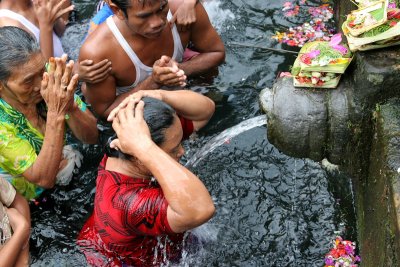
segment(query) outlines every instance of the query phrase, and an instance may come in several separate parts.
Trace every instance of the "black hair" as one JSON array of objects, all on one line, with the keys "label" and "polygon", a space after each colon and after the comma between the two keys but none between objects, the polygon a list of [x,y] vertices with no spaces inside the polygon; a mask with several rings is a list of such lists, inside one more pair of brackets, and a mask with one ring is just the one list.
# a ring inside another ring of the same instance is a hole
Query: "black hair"
[{"label": "black hair", "polygon": [[14,69],[28,62],[33,54],[40,53],[40,47],[38,43],[34,37],[24,30],[20,28],[12,26],[6,26],[4,27],[0,27],[0,81],[6,83],[11,74]]},{"label": "black hair", "polygon": [[[149,97],[145,97],[141,99],[145,102],[143,117],[149,128],[151,136],[152,141],[158,146],[162,144],[165,140],[165,130],[169,128],[173,124],[175,111],[172,107],[165,103],[157,99]],[[116,157],[126,159],[131,159],[132,156],[111,148],[109,146],[112,140],[117,138],[116,133],[110,137],[105,148],[107,156],[112,157]]]},{"label": "black hair", "polygon": [[161,2],[163,0],[112,0],[112,2],[120,8],[123,12],[126,17],[128,16],[127,13],[127,9],[132,6],[132,2],[135,1],[137,1],[143,5],[144,5],[148,2],[152,2],[159,1]]}]

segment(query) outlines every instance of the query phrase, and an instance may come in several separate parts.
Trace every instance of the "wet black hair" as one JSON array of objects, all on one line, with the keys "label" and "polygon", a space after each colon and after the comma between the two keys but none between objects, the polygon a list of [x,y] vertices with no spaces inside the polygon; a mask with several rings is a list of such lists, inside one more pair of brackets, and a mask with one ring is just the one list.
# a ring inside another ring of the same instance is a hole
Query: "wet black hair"
[{"label": "wet black hair", "polygon": [[[169,128],[173,124],[175,111],[172,107],[165,103],[157,99],[149,97],[142,98],[145,104],[143,116],[150,130],[151,138],[154,143],[159,146],[165,141],[165,130]],[[112,157],[116,157],[124,159],[130,159],[133,157],[120,151],[110,148],[110,144],[113,140],[117,138],[116,134],[112,135],[108,141],[105,149],[107,156]]]},{"label": "wet black hair", "polygon": [[127,9],[132,6],[132,2],[135,1],[137,1],[143,5],[144,5],[148,2],[152,3],[153,2],[159,1],[161,2],[163,0],[110,0],[122,10],[126,17],[128,16],[127,13]]}]

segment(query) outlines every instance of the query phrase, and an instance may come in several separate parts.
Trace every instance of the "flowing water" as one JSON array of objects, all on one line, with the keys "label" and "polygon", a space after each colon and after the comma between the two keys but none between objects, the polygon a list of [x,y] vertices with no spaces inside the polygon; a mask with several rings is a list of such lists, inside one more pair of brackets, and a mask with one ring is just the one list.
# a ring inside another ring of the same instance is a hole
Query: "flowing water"
[{"label": "flowing water", "polygon": [[[213,220],[192,231],[202,242],[196,252],[184,251],[182,261],[178,266],[322,266],[324,255],[331,247],[330,243],[338,231],[349,239],[355,240],[356,234],[351,188],[348,177],[340,173],[328,173],[317,163],[309,160],[292,158],[283,154],[267,141],[265,121],[258,105],[258,94],[264,87],[271,87],[279,71],[287,71],[295,58],[290,54],[274,53],[270,51],[230,46],[230,42],[240,42],[280,48],[270,38],[276,30],[282,30],[293,25],[302,18],[287,18],[280,12],[285,0],[268,1],[252,0],[207,0],[205,4],[211,19],[227,46],[226,63],[220,67],[219,76],[212,81],[202,79],[191,82],[192,89],[213,98],[217,106],[215,115],[207,127],[194,138],[185,142],[186,154],[184,160],[204,182],[213,197],[217,210]],[[101,157],[100,147],[78,145],[85,158],[85,163],[70,185],[46,192],[44,198],[32,205],[33,229],[31,243],[33,266],[86,266],[85,258],[75,246],[75,239],[86,219],[92,211],[95,188],[96,167]],[[91,0],[74,0],[79,12],[75,14],[76,22],[69,27],[63,40],[66,50],[72,58],[77,58],[78,48],[86,33],[88,18],[92,15],[96,2]],[[319,1],[307,1],[308,5],[318,5]]]}]

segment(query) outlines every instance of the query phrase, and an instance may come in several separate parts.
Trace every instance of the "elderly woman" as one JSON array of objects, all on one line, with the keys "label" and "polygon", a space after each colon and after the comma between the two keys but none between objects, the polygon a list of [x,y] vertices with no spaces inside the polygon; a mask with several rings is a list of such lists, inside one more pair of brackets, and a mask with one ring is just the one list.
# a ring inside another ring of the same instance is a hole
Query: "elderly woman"
[{"label": "elderly woman", "polygon": [[72,76],[73,61],[66,63],[66,56],[62,58],[50,58],[46,74],[45,60],[35,39],[25,31],[16,27],[7,26],[0,28],[0,157],[0,175],[5,176],[26,199],[36,198],[44,189],[53,187],[57,179],[68,175],[66,169],[70,170],[76,158],[74,151],[70,149],[63,149],[66,128],[68,127],[77,138],[86,143],[96,143],[98,136],[95,117],[86,108],[85,104],[74,93],[78,79],[77,75]]},{"label": "elderly woman", "polygon": [[[78,242],[82,247],[89,263],[96,266],[155,266],[179,259],[185,232],[206,222],[213,216],[215,208],[209,193],[199,178],[178,162],[184,153],[181,141],[206,124],[214,112],[214,103],[205,96],[186,90],[180,91],[147,90],[139,92],[124,100],[118,108],[110,114],[111,118],[116,114],[112,124],[118,138],[111,142],[110,147],[118,149],[110,152],[102,159],[96,183],[96,193],[93,214],[82,230]],[[105,261],[97,255],[105,255]],[[143,101],[138,101],[143,97]]]}]

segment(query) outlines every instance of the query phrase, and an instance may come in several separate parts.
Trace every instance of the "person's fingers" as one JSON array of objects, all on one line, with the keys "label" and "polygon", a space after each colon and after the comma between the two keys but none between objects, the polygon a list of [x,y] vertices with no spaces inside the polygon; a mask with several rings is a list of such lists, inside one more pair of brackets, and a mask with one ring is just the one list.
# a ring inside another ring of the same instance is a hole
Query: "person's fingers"
[{"label": "person's fingers", "polygon": [[165,82],[165,85],[168,86],[180,86],[180,84],[184,81],[176,80],[178,79],[174,79],[172,80],[167,81],[169,82]]},{"label": "person's fingers", "polygon": [[127,121],[126,107],[121,109],[120,109],[117,114],[117,117],[119,121],[122,125],[125,125]]},{"label": "person's fingers", "polygon": [[169,67],[160,67],[152,70],[154,71],[157,76],[158,74],[158,76],[171,74],[176,75],[176,72],[180,70],[179,69],[175,71],[173,68]]},{"label": "person's fingers", "polygon": [[39,0],[32,0],[34,10],[35,9],[37,9],[39,4],[38,1]]},{"label": "person's fingers", "polygon": [[56,0],[52,0],[47,2],[52,2],[50,3],[54,8],[54,9],[58,11],[62,9],[65,4],[66,4],[67,0],[60,0],[62,1]]},{"label": "person's fingers", "polygon": [[134,110],[136,103],[135,99],[131,98],[130,98],[128,103],[125,109],[125,112],[128,120],[133,118],[136,114],[134,114]]},{"label": "person's fingers", "polygon": [[90,70],[95,70],[99,69],[103,67],[111,66],[111,61],[109,59],[105,59],[101,61],[94,64],[90,67]]},{"label": "person's fingers", "polygon": [[186,77],[187,78],[185,75],[179,76],[178,76],[174,73],[170,73],[172,74],[162,75],[164,76],[160,77],[160,80],[163,84],[168,85],[176,84],[178,82],[182,82],[186,81]]},{"label": "person's fingers", "polygon": [[164,76],[162,80],[162,83],[166,85],[170,85],[178,83],[180,81],[181,81],[180,77],[178,77],[175,75],[166,75],[168,76]]},{"label": "person's fingers", "polygon": [[121,126],[119,119],[117,118],[119,117],[115,117],[112,123],[112,127],[117,135],[117,137],[120,132]]},{"label": "person's fingers", "polygon": [[62,60],[60,58],[56,58],[55,60],[56,64],[56,68],[54,74],[54,79],[55,85],[60,86],[62,77],[63,75],[62,70],[63,72],[63,67]]},{"label": "person's fingers", "polygon": [[110,72],[112,68],[111,67],[111,62],[106,62],[105,64],[97,65],[97,64],[90,67],[89,70],[92,77],[98,76],[105,75],[109,72]]},{"label": "person's fingers", "polygon": [[167,56],[163,55],[160,59],[159,64],[161,66],[165,66],[170,62],[171,58]]},{"label": "person's fingers", "polygon": [[144,118],[144,114],[143,116],[144,110],[144,106],[145,104],[143,100],[141,100],[136,104],[134,114],[135,118],[142,119]]},{"label": "person's fingers", "polygon": [[48,63],[48,67],[47,72],[49,73],[53,73],[55,70],[55,59],[54,57],[50,57]]},{"label": "person's fingers", "polygon": [[47,88],[49,81],[49,77],[48,73],[43,73],[43,75],[41,83],[41,93],[45,93],[44,92]]},{"label": "person's fingers", "polygon": [[55,18],[59,18],[63,16],[63,15],[68,13],[74,10],[75,6],[73,5],[70,6],[57,12]]},{"label": "person's fingers", "polygon": [[80,66],[91,66],[93,64],[93,60],[86,59],[84,60],[83,60],[79,62]]},{"label": "person's fingers", "polygon": [[[119,139],[114,139],[110,144],[110,148],[120,150],[120,143]],[[113,126],[114,128],[114,125]]]},{"label": "person's fingers", "polygon": [[176,76],[181,77],[185,76],[185,72],[181,69],[180,68],[178,72],[176,72]]},{"label": "person's fingers", "polygon": [[133,98],[133,95],[126,97],[119,105],[112,110],[107,118],[107,121],[113,121],[116,116],[122,108],[125,108],[130,99]]},{"label": "person's fingers", "polygon": [[47,88],[53,89],[54,88],[55,80],[54,75],[54,71],[50,72],[52,73],[48,73],[48,84]]},{"label": "person's fingers", "polygon": [[64,71],[63,76],[61,80],[61,85],[63,89],[67,89],[66,88],[69,83],[70,79],[73,69],[74,62],[72,60],[67,63]]},{"label": "person's fingers", "polygon": [[76,74],[74,75],[73,75],[68,85],[66,90],[67,94],[67,95],[71,95],[74,94],[75,91],[78,83],[79,77],[79,76],[80,75]]},{"label": "person's fingers", "polygon": [[68,61],[68,56],[67,54],[63,54],[60,59],[61,59],[62,67],[62,73],[64,73],[66,67],[67,59]]},{"label": "person's fingers", "polygon": [[106,79],[110,73],[112,69],[111,68],[104,73],[92,78],[90,82],[90,83],[95,84],[100,82]]}]

